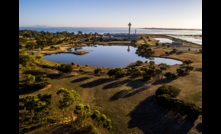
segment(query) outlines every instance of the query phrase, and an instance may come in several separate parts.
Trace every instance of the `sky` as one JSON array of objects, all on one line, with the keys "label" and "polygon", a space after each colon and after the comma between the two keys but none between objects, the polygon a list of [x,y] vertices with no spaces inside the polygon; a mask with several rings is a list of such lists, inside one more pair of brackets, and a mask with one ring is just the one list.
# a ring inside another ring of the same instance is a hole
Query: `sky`
[{"label": "sky", "polygon": [[38,25],[42,26],[63,27],[128,27],[128,23],[131,22],[132,26],[130,27],[139,28],[149,27],[162,28],[187,28],[202,29],[202,0],[19,0],[19,26],[34,26]]}]

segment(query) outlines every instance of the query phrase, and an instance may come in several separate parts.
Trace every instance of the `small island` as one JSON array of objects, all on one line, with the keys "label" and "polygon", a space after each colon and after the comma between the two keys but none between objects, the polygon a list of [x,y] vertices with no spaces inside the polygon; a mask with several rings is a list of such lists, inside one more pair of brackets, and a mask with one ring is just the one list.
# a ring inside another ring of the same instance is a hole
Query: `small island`
[{"label": "small island", "polygon": [[79,50],[81,51],[76,51],[72,52],[73,54],[80,55],[84,55],[89,53],[91,51],[85,50]]}]

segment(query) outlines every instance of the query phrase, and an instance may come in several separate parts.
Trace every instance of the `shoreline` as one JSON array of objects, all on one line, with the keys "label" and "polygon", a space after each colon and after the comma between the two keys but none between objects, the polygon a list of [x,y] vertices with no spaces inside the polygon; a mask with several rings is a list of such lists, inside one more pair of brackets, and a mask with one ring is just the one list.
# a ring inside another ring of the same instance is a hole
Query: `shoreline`
[{"label": "shoreline", "polygon": [[185,30],[198,31],[202,31],[202,29],[198,29],[184,28],[148,28],[144,27],[146,28],[139,28],[142,29],[150,29],[163,30]]},{"label": "shoreline", "polygon": [[[43,49],[45,50],[35,51],[31,51],[29,52],[33,52],[37,54],[43,58],[46,55],[48,55],[62,53],[71,53],[75,54],[77,53],[71,52],[65,52],[67,49],[76,47],[87,46],[88,42],[85,42],[80,44],[75,46],[76,45],[68,44],[63,44],[55,45],[60,48],[56,50],[53,50],[49,48],[50,47]],[[139,46],[138,44],[130,43],[127,42],[129,41],[112,41],[108,42],[95,42],[96,45],[122,45],[122,46],[126,45],[135,46]],[[175,58],[172,56],[164,56],[154,55],[151,57],[156,57],[172,59],[177,60],[183,62],[183,60],[179,58]],[[164,34],[165,35],[157,35],[157,36],[150,34],[152,35],[146,34],[144,34],[152,37],[152,38],[161,37],[170,39],[172,38],[174,38],[169,36]],[[188,46],[184,46],[187,47],[192,47],[190,48],[194,47],[198,48],[199,47],[203,47],[200,45],[192,43],[194,45]],[[79,55],[85,55],[83,54],[77,54]],[[84,53],[87,54],[88,54],[88,52]],[[142,36],[141,33],[140,35]],[[92,42],[91,44],[93,44]]]}]

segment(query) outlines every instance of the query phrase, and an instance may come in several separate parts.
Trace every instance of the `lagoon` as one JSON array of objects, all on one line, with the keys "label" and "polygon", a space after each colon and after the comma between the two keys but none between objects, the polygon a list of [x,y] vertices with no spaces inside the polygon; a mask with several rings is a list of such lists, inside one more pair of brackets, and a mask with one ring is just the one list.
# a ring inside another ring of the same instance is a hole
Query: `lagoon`
[{"label": "lagoon", "polygon": [[[91,51],[87,54],[83,55],[76,55],[72,53],[62,53],[46,55],[43,57],[47,60],[53,61],[55,62],[66,63],[70,64],[70,63],[74,62],[77,64],[83,65],[87,65],[99,67],[116,68],[120,68],[128,66],[130,63],[135,62],[138,60],[145,62],[146,61],[154,61],[156,64],[165,63],[169,65],[180,64],[182,64],[182,62],[177,60],[167,58],[153,57],[151,58],[153,59],[147,59],[143,57],[138,56],[135,52],[136,52],[137,48],[133,46],[125,45],[116,44],[112,45],[91,45],[82,47],[78,47],[77,49]],[[77,48],[72,48],[70,51],[74,52]]]}]

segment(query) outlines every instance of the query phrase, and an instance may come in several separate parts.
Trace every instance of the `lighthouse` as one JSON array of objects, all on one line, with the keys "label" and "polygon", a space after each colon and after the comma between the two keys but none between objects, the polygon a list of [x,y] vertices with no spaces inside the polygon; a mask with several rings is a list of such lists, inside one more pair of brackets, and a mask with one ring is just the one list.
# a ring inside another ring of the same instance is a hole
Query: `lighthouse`
[{"label": "lighthouse", "polygon": [[129,27],[129,33],[130,35],[130,30],[131,24],[130,21],[128,25]]}]

